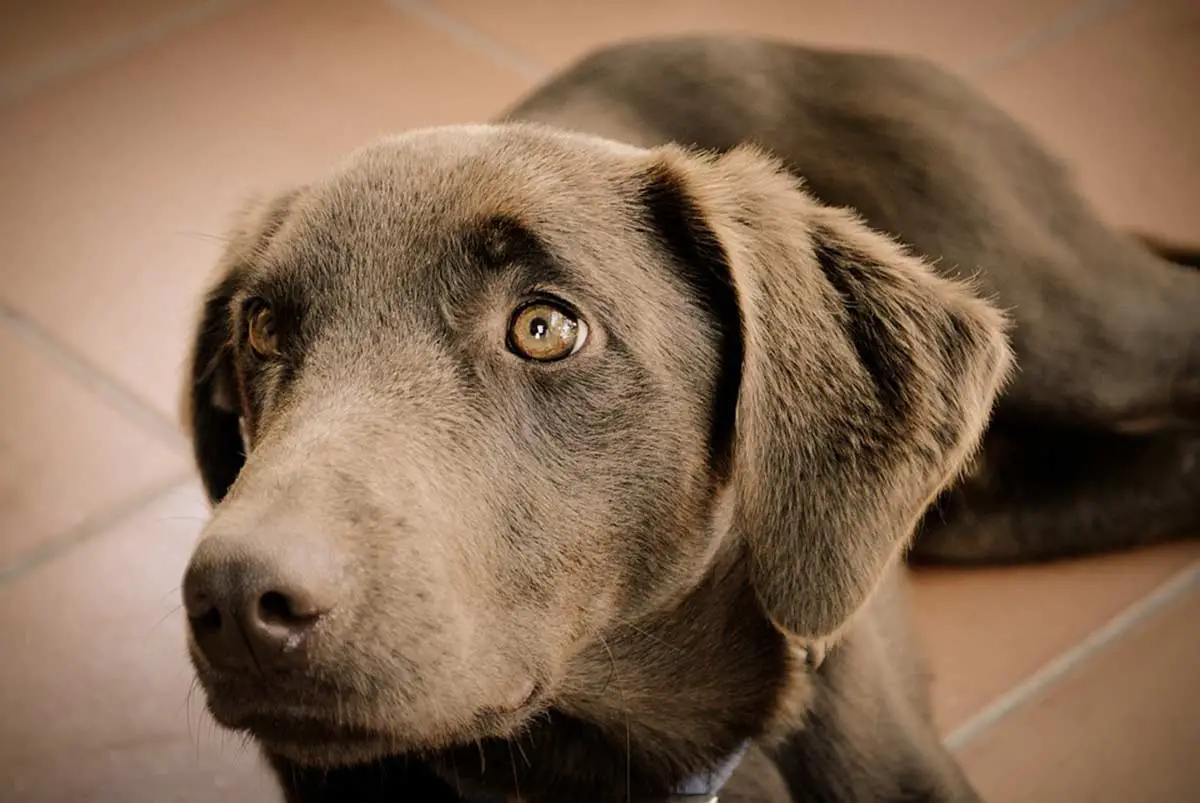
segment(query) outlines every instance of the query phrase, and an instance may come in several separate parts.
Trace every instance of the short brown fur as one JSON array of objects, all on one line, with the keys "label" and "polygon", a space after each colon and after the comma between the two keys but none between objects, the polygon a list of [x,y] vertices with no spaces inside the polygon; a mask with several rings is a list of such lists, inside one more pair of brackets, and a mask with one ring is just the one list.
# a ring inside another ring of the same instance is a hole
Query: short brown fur
[{"label": "short brown fur", "polygon": [[[214,717],[260,742],[291,802],[404,800],[653,801],[750,741],[751,749],[721,796],[723,802],[975,800],[974,792],[936,736],[922,667],[904,614],[903,553],[943,561],[1027,560],[1192,535],[1200,519],[1194,426],[1200,416],[1200,278],[1102,225],[1030,137],[956,80],[916,60],[825,52],[754,40],[691,38],[627,44],[596,53],[554,78],[493,125],[415,131],[365,148],[327,177],[253,204],[243,213],[200,317],[184,411],[214,510],[185,578],[194,660]],[[275,655],[251,646],[243,666],[211,646],[212,598],[232,598],[287,587],[310,604]],[[591,328],[583,349],[558,363],[530,364],[507,348],[505,330],[519,304],[547,296],[564,300]],[[1100,484],[1081,462],[1031,511],[1016,504],[1041,477],[1038,456],[1054,442],[1133,457]],[[266,360],[246,345],[247,318],[265,302],[273,310],[280,355]],[[1151,535],[1110,524],[1104,509],[1124,481],[1126,507],[1157,517]]]}]

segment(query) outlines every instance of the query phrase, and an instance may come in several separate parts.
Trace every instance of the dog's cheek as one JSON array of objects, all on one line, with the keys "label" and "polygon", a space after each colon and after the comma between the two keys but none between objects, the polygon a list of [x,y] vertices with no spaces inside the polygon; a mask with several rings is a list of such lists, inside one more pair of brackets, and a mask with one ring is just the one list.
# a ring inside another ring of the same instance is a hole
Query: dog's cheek
[{"label": "dog's cheek", "polygon": [[437,461],[452,461],[429,476],[457,477],[462,491],[422,502],[442,510],[446,549],[460,572],[458,609],[474,621],[471,652],[490,653],[552,673],[568,654],[620,622],[650,611],[694,582],[710,555],[711,539],[706,517],[710,511],[705,408],[683,390],[633,364],[611,361],[570,377],[565,373],[512,389],[458,447],[447,443],[435,451]]},{"label": "dog's cheek", "polygon": [[578,608],[590,614],[584,624],[598,630],[616,621],[650,612],[694,583],[711,556],[712,538],[707,519],[711,509],[712,486],[708,479],[704,432],[697,416],[662,393],[627,406],[622,413],[611,415],[612,437],[598,442],[580,467],[587,481],[573,493],[576,542],[562,562],[577,575],[568,586]]}]

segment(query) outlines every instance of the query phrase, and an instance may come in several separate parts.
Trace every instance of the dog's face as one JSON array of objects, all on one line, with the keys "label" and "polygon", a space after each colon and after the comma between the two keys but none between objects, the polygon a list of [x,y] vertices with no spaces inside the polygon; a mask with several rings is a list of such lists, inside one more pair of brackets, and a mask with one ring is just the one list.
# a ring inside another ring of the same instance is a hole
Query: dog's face
[{"label": "dog's face", "polygon": [[216,507],[184,579],[194,662],[218,722],[253,733],[269,750],[303,763],[339,763],[509,733],[544,707],[607,684],[594,656],[617,629],[669,608],[690,592],[720,555],[746,562],[765,615],[787,632],[816,637],[835,631],[861,606],[932,497],[955,475],[977,441],[1008,361],[999,315],[963,289],[942,280],[840,211],[819,208],[766,158],[745,150],[717,159],[668,150],[646,151],[534,127],[502,126],[421,131],[365,149],[331,177],[247,210],[206,304],[194,351],[188,410],[199,466]]}]

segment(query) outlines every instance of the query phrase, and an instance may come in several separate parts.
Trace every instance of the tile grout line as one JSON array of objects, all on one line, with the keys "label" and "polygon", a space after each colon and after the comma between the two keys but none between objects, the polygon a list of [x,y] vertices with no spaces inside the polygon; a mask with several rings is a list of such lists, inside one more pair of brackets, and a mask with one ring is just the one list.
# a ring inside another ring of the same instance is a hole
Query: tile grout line
[{"label": "tile grout line", "polygon": [[477,28],[452,16],[426,0],[384,0],[387,6],[409,15],[456,40],[463,45],[528,79],[539,80],[548,76],[548,70],[523,56],[515,50],[503,44]]},{"label": "tile grout line", "polygon": [[980,78],[1016,63],[1051,45],[1058,43],[1079,31],[1102,20],[1114,12],[1130,4],[1135,0],[1090,0],[1079,5],[1047,24],[1039,27],[1029,33],[1019,37],[997,52],[969,66],[966,71],[967,76]]},{"label": "tile grout line", "polygon": [[186,439],[176,424],[104,372],[71,347],[63,343],[4,302],[0,302],[0,325],[10,330],[24,343],[45,358],[54,366],[65,370],[69,375],[128,421],[148,432],[169,449],[181,455],[189,455],[190,451]]},{"label": "tile grout line", "polygon": [[[1191,566],[1000,697],[945,738],[948,749],[961,750],[1026,703],[1052,687],[1097,654],[1200,583],[1200,562]],[[47,86],[117,58],[205,20],[246,0],[211,0],[202,5],[165,18],[152,25],[106,43],[82,55],[38,66],[31,75],[20,81],[0,81],[0,105],[17,100]],[[7,306],[0,303],[0,321],[11,326],[25,342],[47,353],[54,363],[62,365],[121,412],[163,437],[173,449],[182,450],[186,445],[173,423],[84,359]],[[70,550],[187,482],[192,474],[178,474],[97,515],[0,570],[0,589]],[[472,26],[421,0],[387,0],[387,5],[407,14],[529,79],[542,79],[549,72]],[[1015,63],[1128,5],[1132,0],[1099,0],[1085,4],[968,68],[969,73],[980,77]]]},{"label": "tile grout line", "polygon": [[1028,703],[1044,694],[1122,638],[1128,635],[1169,605],[1200,589],[1200,560],[1196,560],[1153,591],[1130,605],[1104,625],[1050,661],[1024,680],[996,698],[987,706],[945,737],[942,743],[953,752],[957,752],[975,741]]},{"label": "tile grout line", "polygon": [[125,34],[105,41],[74,55],[45,59],[25,74],[7,78],[0,77],[0,107],[22,99],[39,91],[91,69],[102,66],[138,49],[155,43],[174,33],[203,22],[226,10],[249,0],[207,0],[201,4],[161,18]]},{"label": "tile grout line", "polygon": [[0,566],[0,591],[54,560],[73,551],[77,547],[99,536],[109,529],[131,517],[154,502],[181,488],[193,479],[191,472],[175,472],[164,479],[127,498],[88,517],[62,534],[17,557],[13,562]]}]

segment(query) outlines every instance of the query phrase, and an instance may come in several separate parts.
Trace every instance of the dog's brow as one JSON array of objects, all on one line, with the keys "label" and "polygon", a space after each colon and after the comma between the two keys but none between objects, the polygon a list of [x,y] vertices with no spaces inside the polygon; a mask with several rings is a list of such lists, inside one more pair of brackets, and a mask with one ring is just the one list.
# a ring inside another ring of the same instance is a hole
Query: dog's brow
[{"label": "dog's brow", "polygon": [[468,228],[464,238],[473,263],[488,271],[505,271],[517,267],[533,282],[560,286],[571,283],[568,272],[560,260],[556,258],[548,246],[533,230],[514,218],[503,215],[494,215],[479,221]]}]

